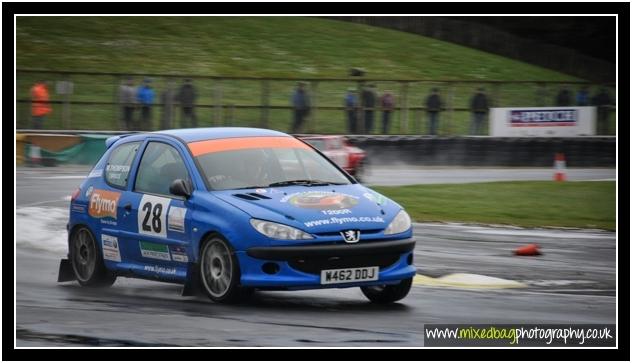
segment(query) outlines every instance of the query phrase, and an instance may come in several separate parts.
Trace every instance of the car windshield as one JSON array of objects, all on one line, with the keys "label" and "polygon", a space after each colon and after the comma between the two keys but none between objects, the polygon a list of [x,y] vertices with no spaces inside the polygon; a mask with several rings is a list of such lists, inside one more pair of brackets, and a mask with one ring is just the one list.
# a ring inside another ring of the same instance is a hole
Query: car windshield
[{"label": "car windshield", "polygon": [[193,154],[209,187],[214,190],[278,187],[283,187],[293,185],[334,185],[351,184],[351,181],[325,158],[303,143],[293,138],[285,137],[272,138],[266,137],[254,137],[234,139],[211,140],[189,144]]},{"label": "car windshield", "polygon": [[305,141],[307,142],[319,150],[323,151],[326,150],[325,143],[325,141],[321,139],[306,139]]}]

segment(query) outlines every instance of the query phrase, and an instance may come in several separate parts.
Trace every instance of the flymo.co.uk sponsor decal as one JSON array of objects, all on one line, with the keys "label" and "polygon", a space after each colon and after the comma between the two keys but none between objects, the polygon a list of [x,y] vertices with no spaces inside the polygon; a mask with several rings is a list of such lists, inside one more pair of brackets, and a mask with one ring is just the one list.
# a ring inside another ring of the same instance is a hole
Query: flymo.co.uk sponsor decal
[{"label": "flymo.co.uk sponsor decal", "polygon": [[139,241],[139,245],[142,256],[146,258],[158,259],[160,260],[171,261],[171,259],[168,247],[166,245],[142,241]]},{"label": "flymo.co.uk sponsor decal", "polygon": [[178,262],[182,262],[186,263],[188,262],[188,258],[185,247],[175,246],[171,246],[170,249],[172,260]]},{"label": "flymo.co.uk sponsor decal", "polygon": [[369,191],[363,194],[363,196],[369,200],[377,204],[378,205],[383,205],[387,202],[387,198],[380,194],[373,191]]},{"label": "flymo.co.uk sponsor decal", "polygon": [[101,237],[102,242],[103,258],[109,260],[117,262],[121,262],[121,258],[119,246],[117,237],[104,234],[102,234]]},{"label": "flymo.co.uk sponsor decal", "polygon": [[174,275],[175,275],[177,271],[176,268],[172,268],[154,265],[145,265],[143,270],[147,271],[165,274]]},{"label": "flymo.co.uk sponsor decal", "polygon": [[294,206],[301,208],[328,210],[336,210],[352,208],[358,203],[358,198],[350,195],[341,193],[324,191],[312,191],[308,192],[301,192],[288,195],[280,200],[282,202],[288,202]]},{"label": "flymo.co.uk sponsor decal", "polygon": [[186,208],[183,208],[171,206],[170,205],[168,214],[167,219],[168,226],[167,227],[169,231],[184,232],[185,230],[185,217],[187,210]]},{"label": "flymo.co.uk sponsor decal", "polygon": [[324,225],[343,225],[349,223],[384,223],[384,219],[378,216],[376,217],[333,217],[326,219],[307,221],[304,222],[304,225],[308,227],[314,227]]},{"label": "flymo.co.uk sponsor decal", "polygon": [[91,192],[88,212],[91,217],[100,218],[110,217],[116,220],[117,216],[117,207],[121,193],[98,189],[95,189]]}]

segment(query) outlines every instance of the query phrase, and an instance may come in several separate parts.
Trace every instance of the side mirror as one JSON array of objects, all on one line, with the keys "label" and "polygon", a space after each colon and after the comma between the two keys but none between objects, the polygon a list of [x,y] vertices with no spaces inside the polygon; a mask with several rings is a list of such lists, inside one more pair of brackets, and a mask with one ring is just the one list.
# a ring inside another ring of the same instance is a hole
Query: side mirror
[{"label": "side mirror", "polygon": [[171,194],[178,196],[182,196],[186,198],[190,197],[192,193],[192,188],[188,182],[182,179],[175,179],[170,186],[169,190]]}]

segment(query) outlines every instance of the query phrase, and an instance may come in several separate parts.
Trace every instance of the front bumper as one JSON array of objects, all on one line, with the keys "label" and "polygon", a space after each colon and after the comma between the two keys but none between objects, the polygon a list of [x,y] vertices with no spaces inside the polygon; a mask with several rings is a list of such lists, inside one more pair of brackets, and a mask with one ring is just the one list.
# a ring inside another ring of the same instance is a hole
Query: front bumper
[{"label": "front bumper", "polygon": [[[412,255],[415,244],[413,239],[385,241],[369,241],[351,244],[256,247],[236,253],[241,267],[241,285],[264,288],[302,289],[344,287],[350,287],[381,284],[397,283],[403,279],[414,276],[416,270],[412,262]],[[379,280],[369,282],[355,282],[332,285],[320,285],[320,270],[346,268],[379,266]],[[278,271],[273,274],[262,271],[265,263],[275,263],[278,267]]]}]

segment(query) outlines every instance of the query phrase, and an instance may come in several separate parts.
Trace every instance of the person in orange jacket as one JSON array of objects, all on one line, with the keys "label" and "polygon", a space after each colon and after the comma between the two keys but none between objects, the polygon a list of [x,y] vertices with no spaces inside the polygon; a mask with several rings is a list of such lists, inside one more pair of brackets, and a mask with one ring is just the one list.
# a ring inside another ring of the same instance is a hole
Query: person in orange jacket
[{"label": "person in orange jacket", "polygon": [[30,91],[32,104],[31,110],[33,127],[35,129],[42,129],[45,118],[48,114],[52,112],[47,84],[47,82],[43,80],[40,80],[33,85]]}]

